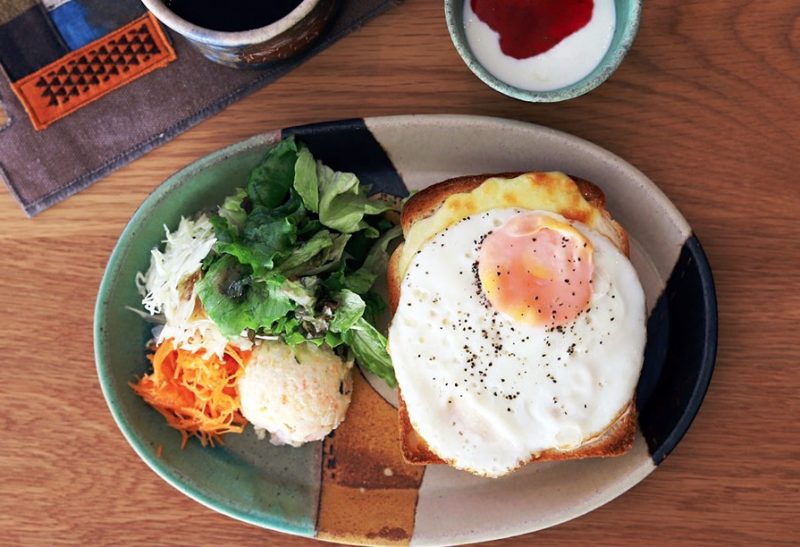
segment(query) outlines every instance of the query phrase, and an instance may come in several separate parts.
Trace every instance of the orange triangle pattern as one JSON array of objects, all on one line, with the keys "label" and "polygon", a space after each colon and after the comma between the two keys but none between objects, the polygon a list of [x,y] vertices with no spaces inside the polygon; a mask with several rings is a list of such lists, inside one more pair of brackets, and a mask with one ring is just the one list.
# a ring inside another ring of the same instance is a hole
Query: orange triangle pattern
[{"label": "orange triangle pattern", "polygon": [[12,84],[12,89],[23,104],[36,130],[40,130],[110,92],[157,68],[165,66],[177,57],[155,18],[149,13],[67,55]]}]

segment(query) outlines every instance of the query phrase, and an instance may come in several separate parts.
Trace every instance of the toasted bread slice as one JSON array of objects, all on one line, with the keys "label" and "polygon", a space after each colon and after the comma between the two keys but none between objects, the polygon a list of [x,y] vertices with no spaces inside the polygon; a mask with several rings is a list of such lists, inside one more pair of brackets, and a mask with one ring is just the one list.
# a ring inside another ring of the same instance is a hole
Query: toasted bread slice
[{"label": "toasted bread slice", "polygon": [[[633,398],[607,429],[596,437],[571,450],[549,449],[532,456],[528,462],[521,462],[520,466],[533,461],[556,461],[594,457],[605,457],[622,455],[632,447],[636,431],[636,413],[635,402]],[[454,178],[431,186],[417,193],[405,204],[401,216],[401,225],[405,235],[414,223],[433,214],[451,194],[470,192],[491,177],[514,178],[524,173],[501,173]],[[401,393],[398,387],[399,412],[399,426],[403,456],[408,463],[421,465],[448,463],[437,455],[420,435],[413,428]],[[588,181],[575,177],[571,177],[588,203],[600,212],[616,236],[614,243],[625,255],[629,257],[629,239],[624,229],[612,219],[605,206],[605,196],[600,188]],[[399,263],[403,248],[402,244],[393,253],[387,266],[389,310],[394,316],[400,297],[400,290],[404,273],[400,271]]]},{"label": "toasted bread slice", "polygon": [[[567,451],[552,449],[546,450],[526,462],[522,462],[519,467],[534,461],[557,461],[595,457],[608,457],[621,455],[627,452],[633,444],[636,430],[636,411],[633,399],[615,421],[600,435],[575,449]],[[398,396],[399,404],[398,411],[402,453],[405,460],[409,463],[418,465],[439,464],[449,463],[433,452],[425,441],[416,431],[411,424],[406,407],[401,395]]]}]

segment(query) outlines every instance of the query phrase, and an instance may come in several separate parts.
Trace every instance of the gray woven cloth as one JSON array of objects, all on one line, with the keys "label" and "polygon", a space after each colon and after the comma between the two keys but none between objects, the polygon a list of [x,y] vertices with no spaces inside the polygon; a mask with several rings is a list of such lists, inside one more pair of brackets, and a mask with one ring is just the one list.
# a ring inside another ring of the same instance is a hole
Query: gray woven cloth
[{"label": "gray woven cloth", "polygon": [[177,33],[169,33],[178,56],[176,61],[110,93],[38,133],[34,130],[21,104],[11,90],[8,78],[0,73],[0,98],[11,122],[0,130],[0,174],[13,196],[29,216],[33,216],[94,183],[107,174],[166,142],[235,101],[273,81],[402,0],[350,0],[343,3],[330,29],[311,49],[299,57],[260,71],[237,70],[220,66],[205,59]]}]

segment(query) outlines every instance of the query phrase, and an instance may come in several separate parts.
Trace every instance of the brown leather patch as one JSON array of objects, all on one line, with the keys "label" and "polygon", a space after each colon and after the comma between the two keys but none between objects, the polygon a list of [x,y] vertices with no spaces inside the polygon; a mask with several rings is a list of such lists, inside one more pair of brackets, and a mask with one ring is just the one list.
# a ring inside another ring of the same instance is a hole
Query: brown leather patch
[{"label": "brown leather patch", "polygon": [[176,59],[176,54],[154,17],[149,13],[67,55],[14,83],[11,87],[24,106],[36,130],[40,130],[110,92]]}]

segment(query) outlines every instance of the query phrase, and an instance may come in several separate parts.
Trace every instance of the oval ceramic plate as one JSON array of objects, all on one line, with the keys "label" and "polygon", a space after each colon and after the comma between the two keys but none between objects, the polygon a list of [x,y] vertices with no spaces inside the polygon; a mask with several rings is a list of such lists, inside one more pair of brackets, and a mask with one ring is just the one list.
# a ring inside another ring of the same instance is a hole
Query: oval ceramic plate
[{"label": "oval ceramic plate", "polygon": [[[534,125],[498,119],[461,116],[410,116],[351,120],[292,128],[257,136],[210,155],[174,175],[146,198],[123,232],[105,271],[96,306],[95,349],[99,379],[113,416],[135,451],[155,472],[180,491],[212,509],[254,525],[326,540],[359,543],[438,545],[488,540],[531,532],[575,518],[615,498],[650,474],[682,438],[699,408],[710,379],[716,352],[716,303],[712,278],[704,253],[683,217],[650,180],[619,157],[578,138]],[[127,383],[148,369],[143,347],[149,335],[148,326],[125,306],[140,306],[133,275],[148,268],[150,249],[163,239],[165,225],[174,229],[180,217],[217,204],[234,188],[244,184],[247,174],[271,144],[286,134],[296,134],[318,158],[336,169],[353,171],[376,190],[401,195],[450,177],[467,174],[532,170],[560,170],[593,181],[605,191],[610,211],[627,229],[632,239],[632,260],[643,282],[650,314],[645,365],[638,388],[639,432],[633,449],[624,457],[535,464],[502,479],[483,479],[442,466],[416,467],[403,464],[398,444],[395,410],[384,387],[357,374],[355,394],[345,423],[328,439],[299,448],[277,447],[257,440],[251,428],[243,435],[228,435],[224,447],[204,448],[194,441],[181,451],[179,434],[132,392]],[[154,510],[163,500],[152,500]]]}]

